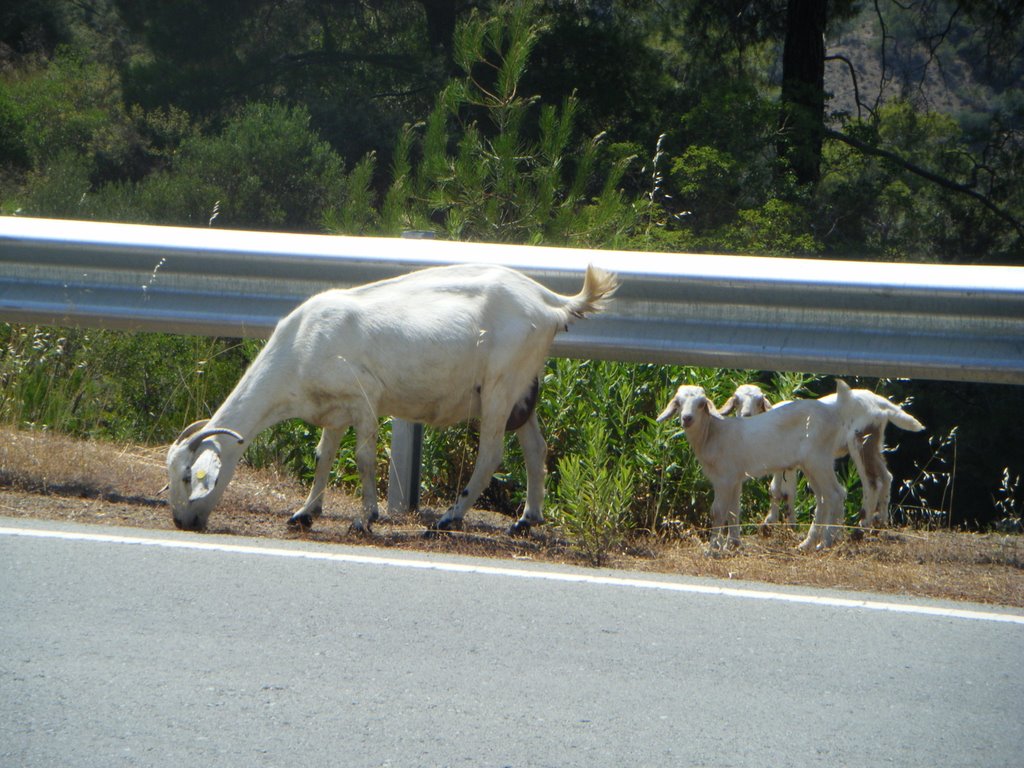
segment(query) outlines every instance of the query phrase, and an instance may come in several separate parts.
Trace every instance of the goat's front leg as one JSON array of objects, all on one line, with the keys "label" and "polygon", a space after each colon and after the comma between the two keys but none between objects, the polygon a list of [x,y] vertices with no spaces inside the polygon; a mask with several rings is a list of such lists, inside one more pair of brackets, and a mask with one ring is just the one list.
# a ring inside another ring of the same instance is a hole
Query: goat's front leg
[{"label": "goat's front leg", "polygon": [[342,428],[330,428],[324,427],[316,451],[317,462],[313,482],[308,496],[300,509],[295,512],[288,520],[288,526],[309,529],[313,524],[314,519],[321,516],[323,507],[323,497],[338,448],[346,430]]},{"label": "goat's front leg", "polygon": [[769,510],[759,527],[762,534],[766,534],[770,533],[773,527],[778,523],[780,515],[780,496],[781,490],[780,475],[776,474],[772,478],[770,485],[770,503]]},{"label": "goat's front leg", "polygon": [[796,522],[796,505],[797,483],[798,476],[796,467],[780,472],[780,489],[779,493],[786,511],[786,519],[789,526],[795,526]]},{"label": "goat's front leg", "polygon": [[830,469],[826,472],[816,472],[814,476],[809,472],[806,473],[808,482],[815,494],[816,502],[813,521],[805,539],[797,547],[802,550],[821,549],[831,546],[837,537],[843,515],[846,492],[835,477],[834,470]]},{"label": "goat's front leg", "polygon": [[831,546],[839,537],[843,528],[845,513],[845,503],[847,494],[845,488],[836,480],[834,484],[828,488],[826,502],[832,511],[829,517],[831,524],[826,527],[819,548],[825,548]]},{"label": "goat's front leg", "polygon": [[541,431],[536,413],[534,411],[525,423],[516,432],[523,454],[527,477],[527,497],[525,510],[519,520],[510,527],[509,531],[511,535],[527,534],[533,525],[544,524],[543,513],[545,463],[547,447]]},{"label": "goat's front leg", "polygon": [[437,530],[460,530],[465,512],[473,505],[490,481],[502,458],[503,449],[504,425],[507,416],[503,413],[500,418],[482,418],[480,423],[478,453],[474,469],[468,482],[459,494],[455,504],[432,526]]},{"label": "goat's front leg", "polygon": [[353,526],[356,530],[369,532],[372,525],[379,517],[376,482],[376,452],[378,429],[377,414],[367,413],[358,418],[355,425],[356,437],[356,449],[355,454],[357,467],[360,477],[362,496],[362,518],[353,522]]},{"label": "goat's front leg", "polygon": [[[729,481],[725,483],[714,484],[714,498],[711,511],[712,517],[712,536],[711,545],[712,549],[729,548],[739,548],[741,545],[739,519],[742,481],[738,482]],[[728,535],[723,541],[723,534]]]}]

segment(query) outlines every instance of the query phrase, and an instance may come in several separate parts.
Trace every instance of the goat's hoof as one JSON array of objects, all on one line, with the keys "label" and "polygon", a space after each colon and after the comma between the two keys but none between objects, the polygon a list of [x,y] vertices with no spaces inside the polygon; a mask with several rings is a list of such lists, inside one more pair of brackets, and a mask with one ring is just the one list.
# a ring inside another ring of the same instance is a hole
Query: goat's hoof
[{"label": "goat's hoof", "polygon": [[530,535],[533,523],[521,520],[518,520],[510,526],[507,532],[508,535],[514,537],[525,537]]},{"label": "goat's hoof", "polygon": [[361,519],[354,519],[350,526],[350,531],[359,535],[368,535],[372,533],[371,525],[372,521],[367,521],[365,522]]},{"label": "goat's hoof", "polygon": [[296,528],[307,531],[313,527],[313,516],[309,513],[297,513],[290,518],[287,522],[288,527],[292,528]]},{"label": "goat's hoof", "polygon": [[422,538],[426,540],[437,540],[456,530],[462,530],[460,523],[457,528],[449,524],[442,526],[440,526],[436,523],[427,528],[422,535]]},{"label": "goat's hoof", "polygon": [[853,528],[850,532],[850,537],[851,541],[859,541],[863,539],[867,530],[861,527],[856,527],[858,528]]},{"label": "goat's hoof", "polygon": [[447,520],[441,519],[434,523],[430,528],[431,531],[438,532],[459,531],[463,531],[463,523],[462,519],[453,519]]}]

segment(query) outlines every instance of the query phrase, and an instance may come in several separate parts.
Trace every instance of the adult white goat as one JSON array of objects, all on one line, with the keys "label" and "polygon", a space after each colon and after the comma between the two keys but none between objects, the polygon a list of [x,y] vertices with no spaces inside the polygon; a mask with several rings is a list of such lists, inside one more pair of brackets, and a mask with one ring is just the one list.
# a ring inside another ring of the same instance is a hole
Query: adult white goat
[{"label": "adult white goat", "polygon": [[[877,419],[879,404],[872,400],[855,396],[845,382],[838,381],[834,398],[791,402],[750,418],[728,419],[722,417],[701,387],[682,385],[657,419],[663,422],[677,413],[688,440],[714,490],[712,509],[713,545],[739,546],[740,497],[744,480],[798,467],[804,472],[816,498],[814,519],[806,537],[799,547],[804,550],[829,546],[835,540],[844,511],[845,491],[835,476],[834,457],[850,438]],[[923,429],[918,422],[885,399],[880,398],[889,408],[902,414],[903,419],[890,411],[890,420],[909,429]]]},{"label": "adult white goat", "polygon": [[261,352],[211,419],[188,426],[168,450],[169,502],[178,528],[201,531],[231,478],[248,439],[277,422],[296,417],[323,428],[312,487],[305,502],[288,523],[308,527],[322,511],[323,495],[340,442],[350,425],[356,430],[356,460],[362,487],[362,519],[355,521],[356,528],[369,527],[378,517],[375,476],[378,417],[387,415],[438,426],[479,418],[479,449],[474,471],[453,507],[435,524],[438,529],[455,528],[490,480],[503,455],[503,431],[514,430],[522,447],[527,473],[527,500],[524,512],[510,531],[526,533],[531,525],[542,523],[545,444],[534,410],[538,376],[556,332],[567,330],[572,320],[600,310],[619,284],[615,275],[590,265],[581,292],[572,297],[558,295],[517,271],[500,266],[460,265],[427,269],[348,290],[330,290],[310,298],[281,320]]},{"label": "adult white goat", "polygon": [[[918,432],[923,426],[890,401],[866,389],[852,389],[851,396],[861,401],[864,409],[876,411],[876,418],[848,438],[845,444],[839,447],[838,459],[849,454],[857,469],[862,484],[861,528],[886,527],[890,522],[889,507],[892,478],[884,456],[884,433],[890,419],[899,427]],[[795,469],[773,474],[770,489],[771,498],[769,511],[761,525],[762,531],[779,522],[781,508],[786,508],[788,524],[795,524],[795,508],[797,477]],[[723,416],[735,410],[740,417],[748,417],[772,409],[772,404],[757,385],[745,384],[739,386],[719,411]],[[821,398],[827,402],[834,400],[837,395],[831,394]]]}]

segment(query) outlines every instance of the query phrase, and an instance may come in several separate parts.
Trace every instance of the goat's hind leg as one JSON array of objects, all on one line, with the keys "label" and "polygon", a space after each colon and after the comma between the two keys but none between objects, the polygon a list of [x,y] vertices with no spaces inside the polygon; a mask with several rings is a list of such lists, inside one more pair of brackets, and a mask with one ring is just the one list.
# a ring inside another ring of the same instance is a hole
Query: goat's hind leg
[{"label": "goat's hind leg", "polygon": [[507,414],[501,413],[500,419],[483,417],[480,422],[478,456],[471,476],[465,487],[461,490],[455,504],[431,527],[437,531],[460,530],[465,512],[473,505],[490,481],[502,458],[503,448],[504,425]]},{"label": "goat's hind leg", "polygon": [[887,467],[883,453],[882,438],[882,428],[864,435],[857,445],[857,449],[850,452],[858,471],[861,481],[863,495],[860,526],[864,529],[875,527],[887,527],[889,523],[889,510],[892,476]]},{"label": "goat's hind leg", "polygon": [[509,535],[526,535],[533,525],[544,524],[543,511],[545,464],[547,447],[540,428],[536,413],[532,413],[525,423],[515,431],[521,446],[527,475],[527,497],[526,506],[522,515],[509,529]]},{"label": "goat's hind leg", "polygon": [[323,507],[323,498],[329,477],[341,441],[347,428],[330,428],[324,427],[321,437],[316,450],[316,467],[313,482],[308,496],[300,509],[295,512],[288,520],[288,526],[308,529],[312,527],[314,519],[321,516]]}]

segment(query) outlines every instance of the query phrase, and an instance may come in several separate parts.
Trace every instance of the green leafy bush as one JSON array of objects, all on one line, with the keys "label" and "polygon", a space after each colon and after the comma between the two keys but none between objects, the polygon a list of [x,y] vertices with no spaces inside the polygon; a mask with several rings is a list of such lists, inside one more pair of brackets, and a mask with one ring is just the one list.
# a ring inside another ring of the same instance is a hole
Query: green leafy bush
[{"label": "green leafy bush", "polygon": [[557,494],[550,510],[550,518],[564,530],[593,564],[600,564],[612,549],[622,543],[633,525],[630,510],[633,501],[636,478],[627,464],[614,458],[610,450],[608,433],[603,423],[595,420],[581,424],[584,450],[580,455],[561,457],[558,461],[559,482]]},{"label": "green leafy bush", "polygon": [[256,103],[245,106],[218,135],[186,137],[170,169],[145,180],[138,189],[139,203],[153,222],[199,225],[209,224],[216,205],[218,216],[214,224],[233,228],[319,231],[326,211],[344,194],[345,177],[342,159],[310,129],[310,118],[305,108]]}]

